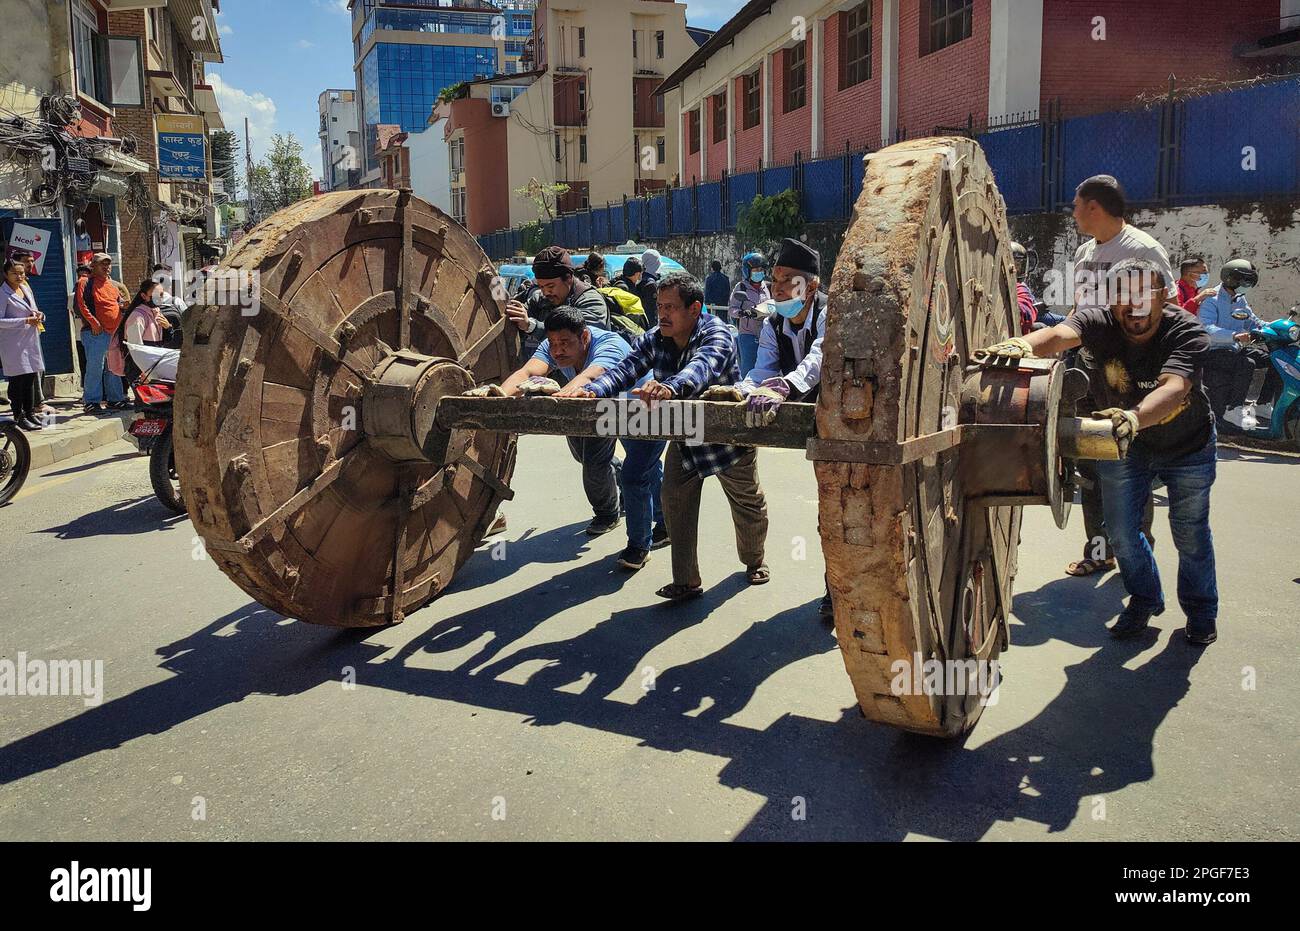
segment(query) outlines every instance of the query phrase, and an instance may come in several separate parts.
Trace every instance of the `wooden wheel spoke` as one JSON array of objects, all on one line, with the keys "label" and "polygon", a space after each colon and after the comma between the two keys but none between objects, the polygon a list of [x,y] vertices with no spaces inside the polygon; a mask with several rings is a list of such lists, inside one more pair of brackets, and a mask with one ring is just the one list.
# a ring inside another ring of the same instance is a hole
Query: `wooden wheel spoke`
[{"label": "wooden wheel spoke", "polygon": [[331,461],[314,481],[299,491],[232,543],[222,545],[207,541],[210,548],[239,553],[249,553],[261,539],[273,530],[284,524],[333,484],[339,478],[347,457]]},{"label": "wooden wheel spoke", "polygon": [[504,330],[507,318],[502,317],[492,324],[486,332],[472,345],[465,350],[456,361],[463,367],[471,370],[476,366],[483,351],[489,346],[496,342]]}]

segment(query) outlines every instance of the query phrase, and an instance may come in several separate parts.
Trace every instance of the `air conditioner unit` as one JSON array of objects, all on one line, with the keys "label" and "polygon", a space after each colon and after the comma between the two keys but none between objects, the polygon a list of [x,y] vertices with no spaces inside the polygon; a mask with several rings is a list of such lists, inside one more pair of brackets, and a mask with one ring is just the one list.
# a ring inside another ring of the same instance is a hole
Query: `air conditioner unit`
[{"label": "air conditioner unit", "polygon": [[503,101],[491,103],[491,114],[493,117],[504,118],[510,116],[510,103]]}]

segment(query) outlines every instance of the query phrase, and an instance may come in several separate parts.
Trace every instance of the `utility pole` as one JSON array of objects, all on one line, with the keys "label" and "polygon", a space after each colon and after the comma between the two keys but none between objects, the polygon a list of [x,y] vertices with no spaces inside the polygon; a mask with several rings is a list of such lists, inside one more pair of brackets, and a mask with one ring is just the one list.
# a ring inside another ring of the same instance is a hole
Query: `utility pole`
[{"label": "utility pole", "polygon": [[244,120],[245,140],[246,182],[248,194],[248,211],[247,223],[255,223],[257,218],[254,205],[253,196],[252,170],[253,166],[251,150],[249,139],[249,121],[246,116]]}]

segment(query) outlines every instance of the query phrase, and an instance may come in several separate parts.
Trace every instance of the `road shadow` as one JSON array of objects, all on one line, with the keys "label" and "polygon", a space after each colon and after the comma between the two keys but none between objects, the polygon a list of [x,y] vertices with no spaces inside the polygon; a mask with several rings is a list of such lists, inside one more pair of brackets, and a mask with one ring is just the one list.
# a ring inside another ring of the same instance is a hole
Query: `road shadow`
[{"label": "road shadow", "polygon": [[1011,646],[1037,646],[1056,640],[1084,647],[1100,647],[1109,640],[1105,626],[1121,612],[1127,595],[1119,572],[1114,570],[1107,573],[1084,577],[1066,576],[1047,583],[1034,591],[1016,593],[1013,599],[1011,633]]},{"label": "road shadow", "polygon": [[170,529],[189,518],[186,514],[175,514],[160,503],[154,495],[150,494],[119,502],[89,513],[80,515],[68,523],[34,532],[52,534],[59,540],[72,540],[103,536],[118,536],[139,534]]},{"label": "road shadow", "polygon": [[[728,721],[747,707],[760,685],[794,662],[836,648],[812,602],[756,622],[719,650],[655,674],[653,687],[632,703],[609,698],[613,691],[641,668],[650,650],[682,630],[707,621],[713,609],[745,585],[739,578],[715,587],[705,598],[671,608],[655,604],[618,611],[577,636],[501,655],[502,647],[592,592],[576,583],[600,585],[602,566],[588,563],[554,577],[569,584],[551,597],[517,595],[436,623],[386,660],[387,647],[365,642],[371,631],[333,631],[288,621],[253,603],[157,650],[163,668],[175,674],[0,748],[0,785],[114,748],[144,735],[158,734],[252,695],[291,697],[321,686],[340,689],[344,668],[355,668],[360,686],[517,714],[529,725],[566,724],[633,738],[643,747],[721,757],[720,784],[762,797],[762,805],[738,836],[744,839],[897,840],[914,834],[959,841],[981,839],[999,822],[1023,819],[1062,832],[1078,817],[1105,816],[1106,794],[1153,777],[1152,742],[1162,721],[1188,691],[1191,670],[1201,654],[1175,633],[1164,648],[1133,670],[1125,667],[1158,638],[1111,642],[1094,622],[1071,627],[1067,615],[1032,598],[1015,606],[1029,644],[1056,637],[1096,649],[1084,660],[1066,668],[1066,684],[1031,720],[976,746],[980,732],[965,740],[946,741],[915,737],[863,720],[855,705],[831,722],[788,713],[761,730]],[[409,662],[417,654],[472,643],[475,631],[500,636],[455,670],[422,669]],[[546,663],[521,683],[502,679],[538,659]],[[1094,597],[1104,601],[1117,596],[1112,583],[1103,583]],[[582,691],[560,690],[589,679]]]}]

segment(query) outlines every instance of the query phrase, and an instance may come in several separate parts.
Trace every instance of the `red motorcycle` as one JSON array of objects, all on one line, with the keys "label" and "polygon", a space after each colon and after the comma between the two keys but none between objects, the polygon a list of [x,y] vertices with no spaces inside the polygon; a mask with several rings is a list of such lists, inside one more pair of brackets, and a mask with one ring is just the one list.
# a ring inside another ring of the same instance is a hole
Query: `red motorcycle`
[{"label": "red motorcycle", "polygon": [[150,456],[150,476],[153,489],[160,502],[178,515],[186,512],[176,471],[173,441],[173,403],[175,391],[174,385],[163,382],[154,383],[140,382],[134,386],[137,399],[135,407],[137,415],[128,428],[128,432],[141,452]]}]

